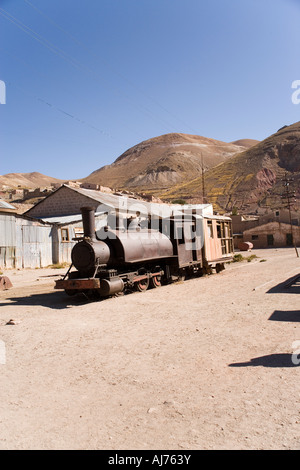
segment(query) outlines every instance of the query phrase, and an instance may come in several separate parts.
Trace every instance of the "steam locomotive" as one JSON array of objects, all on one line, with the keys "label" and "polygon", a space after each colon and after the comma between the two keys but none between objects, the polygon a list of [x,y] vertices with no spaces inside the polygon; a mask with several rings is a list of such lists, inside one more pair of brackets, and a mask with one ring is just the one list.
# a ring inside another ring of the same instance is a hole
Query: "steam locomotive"
[{"label": "steam locomotive", "polygon": [[106,297],[126,291],[133,290],[144,292],[150,287],[157,288],[164,284],[191,276],[220,271],[233,259],[233,244],[231,218],[222,216],[206,216],[195,214],[180,214],[165,218],[138,220],[140,219],[116,218],[114,224],[106,225],[96,232],[95,227],[95,213],[93,208],[81,207],[83,227],[83,236],[74,246],[71,253],[72,263],[64,278],[56,281],[55,289],[64,289],[69,296],[77,293],[96,294],[101,297]]}]

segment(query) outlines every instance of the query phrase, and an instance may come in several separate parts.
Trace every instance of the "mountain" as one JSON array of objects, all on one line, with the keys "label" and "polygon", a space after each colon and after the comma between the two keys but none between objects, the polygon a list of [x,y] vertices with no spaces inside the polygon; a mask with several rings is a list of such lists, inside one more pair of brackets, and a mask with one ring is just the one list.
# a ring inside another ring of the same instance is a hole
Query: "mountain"
[{"label": "mountain", "polygon": [[[296,207],[300,207],[300,122],[287,126],[285,126],[269,137],[262,141],[205,172],[204,185],[207,201],[214,204],[215,210],[230,211],[235,207],[244,212],[253,212],[260,208],[279,207],[283,205],[282,193],[284,192],[283,181],[285,174],[294,180],[290,185],[290,189],[295,191],[297,200]],[[202,202],[202,178],[197,177],[191,181],[175,186],[170,190],[162,193],[161,197],[171,200],[175,198],[180,198]]]},{"label": "mountain", "polygon": [[15,188],[19,187],[33,189],[33,188],[49,186],[53,183],[59,183],[64,181],[62,180],[47,176],[37,172],[32,172],[30,173],[11,173],[0,176],[0,186],[7,186],[10,188]]},{"label": "mountain", "polygon": [[156,192],[171,187],[175,184],[190,180],[202,174],[202,166],[206,170],[230,159],[234,154],[239,153],[258,142],[250,139],[246,139],[230,143],[195,135],[172,133],[159,136],[142,142],[127,150],[112,163],[97,170],[81,181],[93,183],[120,189],[126,188],[135,191]]},{"label": "mountain", "polygon": [[241,139],[239,140],[238,140],[231,142],[232,144],[237,145],[246,149],[250,148],[259,143],[259,141],[258,140],[250,139]]}]

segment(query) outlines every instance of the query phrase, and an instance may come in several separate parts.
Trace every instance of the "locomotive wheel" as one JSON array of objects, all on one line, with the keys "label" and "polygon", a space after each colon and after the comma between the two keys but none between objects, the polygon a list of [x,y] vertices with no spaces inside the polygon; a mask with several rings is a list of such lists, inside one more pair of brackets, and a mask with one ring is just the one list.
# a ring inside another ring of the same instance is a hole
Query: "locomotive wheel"
[{"label": "locomotive wheel", "polygon": [[162,276],[159,275],[151,277],[150,282],[150,287],[153,288],[157,288],[161,286],[161,277]]},{"label": "locomotive wheel", "polygon": [[136,282],[135,284],[137,291],[141,292],[145,292],[148,289],[149,285],[149,279],[148,277],[146,278]]},{"label": "locomotive wheel", "polygon": [[178,282],[182,282],[185,281],[186,277],[186,273],[185,270],[181,269],[179,271],[178,278]]}]

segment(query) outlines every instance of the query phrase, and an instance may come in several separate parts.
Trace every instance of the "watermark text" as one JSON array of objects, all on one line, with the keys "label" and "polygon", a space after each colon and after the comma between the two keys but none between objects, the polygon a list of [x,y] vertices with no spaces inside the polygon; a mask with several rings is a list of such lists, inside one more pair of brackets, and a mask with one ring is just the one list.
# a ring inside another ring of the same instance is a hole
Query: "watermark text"
[{"label": "watermark text", "polygon": [[293,353],[291,358],[294,365],[299,365],[300,363],[300,340],[296,340],[298,341],[294,341],[292,344]]},{"label": "watermark text", "polygon": [[6,86],[4,81],[0,80],[0,104],[6,104]]},{"label": "watermark text", "polygon": [[297,105],[300,104],[300,80],[296,80],[292,82],[292,88],[296,90],[292,93],[292,95],[291,99],[293,104]]}]

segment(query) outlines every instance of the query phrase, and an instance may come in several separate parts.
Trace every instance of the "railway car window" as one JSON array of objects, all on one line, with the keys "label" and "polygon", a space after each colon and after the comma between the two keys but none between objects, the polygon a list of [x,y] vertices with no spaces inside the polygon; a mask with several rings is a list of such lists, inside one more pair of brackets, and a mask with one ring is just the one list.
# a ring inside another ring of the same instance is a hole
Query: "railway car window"
[{"label": "railway car window", "polygon": [[224,229],[223,227],[224,236],[225,238],[229,238],[230,234],[229,236],[229,228],[228,223],[223,223],[223,225]]},{"label": "railway car window", "polygon": [[184,244],[185,242],[183,227],[181,226],[177,226],[177,235],[178,243],[180,244]]},{"label": "railway car window", "polygon": [[212,221],[208,221],[207,223],[208,235],[209,238],[213,238],[213,232],[212,225]]},{"label": "railway car window", "polygon": [[61,238],[62,242],[68,242],[69,240],[69,230],[66,228],[62,228],[61,231]]},{"label": "railway car window", "polygon": [[170,238],[171,232],[170,221],[168,220],[164,221],[160,221],[157,219],[153,219],[153,221],[151,221],[151,229],[160,229],[160,230],[162,233]]}]

